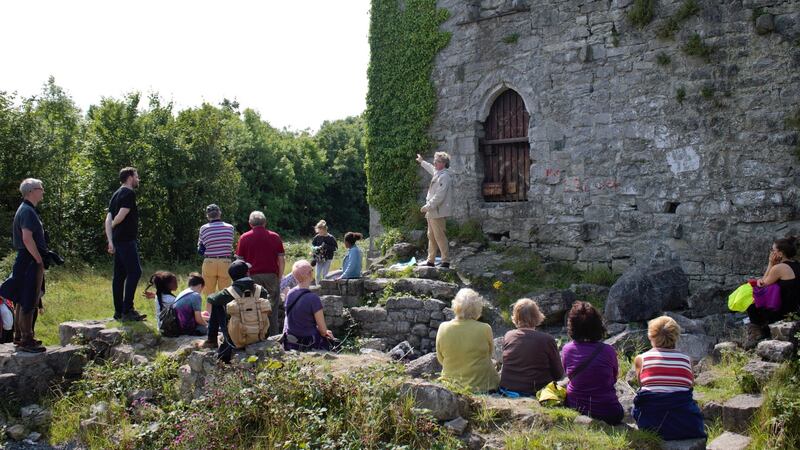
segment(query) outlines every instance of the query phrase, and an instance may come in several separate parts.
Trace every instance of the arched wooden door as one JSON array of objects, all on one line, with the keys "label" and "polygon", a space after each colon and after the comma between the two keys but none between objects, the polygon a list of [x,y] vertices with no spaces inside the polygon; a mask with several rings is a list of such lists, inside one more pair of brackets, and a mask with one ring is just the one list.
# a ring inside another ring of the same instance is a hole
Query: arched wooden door
[{"label": "arched wooden door", "polygon": [[484,175],[482,194],[485,201],[496,202],[526,201],[530,182],[530,149],[528,138],[529,115],[520,94],[512,90],[507,90],[496,99],[484,124],[484,138],[479,142],[483,159]]}]

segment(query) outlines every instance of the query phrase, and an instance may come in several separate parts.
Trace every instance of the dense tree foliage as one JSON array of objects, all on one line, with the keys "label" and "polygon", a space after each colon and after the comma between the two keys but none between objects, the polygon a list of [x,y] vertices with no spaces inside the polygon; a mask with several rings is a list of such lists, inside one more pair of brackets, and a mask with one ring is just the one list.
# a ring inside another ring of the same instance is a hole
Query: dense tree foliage
[{"label": "dense tree foliage", "polygon": [[[104,253],[103,221],[110,196],[118,186],[118,169],[130,165],[139,169],[141,182],[138,192],[140,215],[140,244],[145,258],[184,259],[194,255],[198,227],[205,222],[204,206],[212,202],[220,205],[225,219],[235,224],[239,232],[246,231],[249,211],[260,209],[267,215],[269,227],[288,236],[307,236],[318,219],[326,219],[333,232],[368,230],[364,166],[364,123],[360,116],[324,123],[316,134],[275,129],[252,110],[239,111],[239,103],[225,100],[218,106],[207,104],[180,111],[153,94],[145,102],[137,92],[122,98],[104,98],[84,115],[51,77],[39,96],[21,99],[0,91],[0,224],[10,231],[11,220],[20,200],[18,182],[27,177],[41,178],[45,184],[45,201],[39,206],[53,247],[69,255],[92,259]],[[10,251],[10,232],[0,242],[0,255]]]}]

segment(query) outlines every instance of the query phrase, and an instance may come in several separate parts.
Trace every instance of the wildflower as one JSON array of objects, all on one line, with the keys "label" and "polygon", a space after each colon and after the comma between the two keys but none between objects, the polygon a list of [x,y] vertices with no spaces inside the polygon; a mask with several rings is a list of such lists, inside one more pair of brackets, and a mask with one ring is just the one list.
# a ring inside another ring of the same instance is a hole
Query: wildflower
[{"label": "wildflower", "polygon": [[502,281],[498,280],[496,280],[493,284],[493,288],[496,290],[502,290],[504,286],[504,284]]}]

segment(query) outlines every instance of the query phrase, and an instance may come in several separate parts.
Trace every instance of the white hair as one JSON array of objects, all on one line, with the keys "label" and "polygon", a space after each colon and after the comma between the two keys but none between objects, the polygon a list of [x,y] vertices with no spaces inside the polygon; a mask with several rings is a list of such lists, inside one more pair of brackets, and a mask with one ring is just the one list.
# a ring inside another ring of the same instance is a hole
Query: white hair
[{"label": "white hair", "polygon": [[434,155],[434,162],[439,161],[440,161],[445,164],[445,167],[449,168],[450,164],[450,157],[448,153],[444,152],[436,152]]},{"label": "white hair", "polygon": [[259,211],[252,211],[249,216],[249,224],[252,226],[266,226],[266,218],[263,212]]},{"label": "white hair", "polygon": [[464,288],[459,290],[452,302],[452,309],[457,319],[476,320],[481,317],[484,300],[476,291],[468,288]]},{"label": "white hair", "polygon": [[38,188],[42,188],[42,181],[38,179],[32,178],[27,178],[22,181],[20,185],[19,190],[23,197],[25,196],[34,190]]}]

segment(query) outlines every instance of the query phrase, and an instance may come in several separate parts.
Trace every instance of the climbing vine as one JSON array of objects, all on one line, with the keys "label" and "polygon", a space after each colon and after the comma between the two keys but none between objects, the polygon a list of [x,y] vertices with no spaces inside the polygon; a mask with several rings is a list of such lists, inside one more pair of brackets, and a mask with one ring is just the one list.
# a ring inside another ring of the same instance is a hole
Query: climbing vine
[{"label": "climbing vine", "polygon": [[372,0],[369,40],[371,52],[368,74],[369,83],[366,108],[367,136],[366,168],[368,202],[380,212],[382,223],[387,226],[401,226],[412,210],[417,194],[417,169],[414,155],[427,153],[433,146],[428,130],[435,114],[437,98],[431,78],[434,56],[449,43],[450,34],[439,30],[439,26],[448,18],[448,11],[436,8],[436,0]]}]

